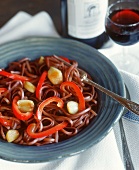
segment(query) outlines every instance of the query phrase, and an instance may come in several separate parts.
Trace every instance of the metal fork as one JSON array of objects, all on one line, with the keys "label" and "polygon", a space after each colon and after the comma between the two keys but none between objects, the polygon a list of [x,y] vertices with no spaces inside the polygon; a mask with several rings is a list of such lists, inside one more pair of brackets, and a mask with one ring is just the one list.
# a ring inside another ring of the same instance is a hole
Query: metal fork
[{"label": "metal fork", "polygon": [[[87,73],[84,71],[78,68],[79,73],[80,71],[81,81],[88,83],[87,84],[93,85],[93,86],[97,89],[101,91],[109,96],[115,100],[129,110],[133,112],[138,115],[139,115],[139,104],[136,103],[128,99],[124,98],[117,94],[105,88],[91,80],[87,78]],[[61,61],[67,65],[67,66],[71,66],[72,65],[59,57],[55,55],[54,56],[55,58]]]},{"label": "metal fork", "polygon": [[127,170],[134,170],[134,168],[130,153],[127,142],[125,133],[123,125],[122,118],[120,118],[119,122],[120,132],[122,143],[122,150],[123,154],[122,152],[124,161],[124,165],[126,169]]}]

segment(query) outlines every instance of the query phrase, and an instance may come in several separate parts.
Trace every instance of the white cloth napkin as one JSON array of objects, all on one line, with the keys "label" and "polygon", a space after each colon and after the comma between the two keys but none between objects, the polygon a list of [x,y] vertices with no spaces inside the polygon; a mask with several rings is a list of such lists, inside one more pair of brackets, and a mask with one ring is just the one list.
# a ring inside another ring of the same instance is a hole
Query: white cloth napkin
[{"label": "white cloth napkin", "polygon": [[10,41],[11,41],[27,37],[32,36],[50,36],[59,37],[59,36],[55,28],[51,18],[48,14],[48,13],[42,11],[34,16],[32,16],[24,12],[20,12],[15,15],[10,21],[1,28],[0,33],[0,44]]},{"label": "white cloth napkin", "polygon": [[[76,169],[85,170],[124,170],[123,160],[121,152],[121,143],[119,134],[118,123],[114,128],[104,139],[94,146],[88,150],[78,155],[68,158],[61,160],[45,163],[30,164],[20,163],[16,163],[7,161],[0,159],[0,170],[25,170],[23,169],[30,170],[30,169],[37,170],[78,170]],[[31,36],[41,36],[60,37],[57,32],[54,25],[52,20],[48,13],[43,11],[33,16],[21,11],[14,16],[11,20],[0,29],[0,44],[19,39]],[[126,132],[128,142],[133,160],[134,165],[138,170],[139,166],[139,161],[137,160],[139,151],[138,142],[139,144],[139,119],[137,115],[137,119],[133,113],[128,112],[125,117],[123,117],[124,124]],[[133,75],[121,70],[120,73],[121,73],[126,84],[131,94],[131,97],[134,101],[139,102],[139,93],[136,92],[139,91],[139,76]],[[112,51],[113,46],[106,49],[99,50],[104,54],[109,55],[109,50]]]}]

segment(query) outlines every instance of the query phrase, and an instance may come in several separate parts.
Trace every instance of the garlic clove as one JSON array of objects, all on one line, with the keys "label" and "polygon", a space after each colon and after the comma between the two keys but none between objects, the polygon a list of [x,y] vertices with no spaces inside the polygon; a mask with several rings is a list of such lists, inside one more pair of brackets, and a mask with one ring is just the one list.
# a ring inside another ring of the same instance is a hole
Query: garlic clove
[{"label": "garlic clove", "polygon": [[61,71],[61,70],[58,69],[54,67],[50,67],[50,69],[48,71],[48,77],[52,84],[56,85],[62,83],[63,81],[63,75]]},{"label": "garlic clove", "polygon": [[67,109],[70,114],[74,114],[77,113],[79,108],[78,107],[78,103],[74,101],[69,101],[67,104]]},{"label": "garlic clove", "polygon": [[24,112],[24,113],[33,111],[34,107],[34,102],[31,100],[18,100],[17,105],[18,105],[18,109],[22,112]]},{"label": "garlic clove", "polygon": [[15,130],[11,129],[9,130],[8,130],[6,134],[6,138],[8,142],[12,142],[16,140],[19,136],[19,134],[18,130]]},{"label": "garlic clove", "polygon": [[35,92],[36,88],[31,82],[27,81],[25,81],[24,84],[24,88],[30,92],[33,93]]},{"label": "garlic clove", "polygon": [[39,66],[40,65],[44,63],[44,59],[46,59],[42,56],[40,56],[39,60],[38,64],[39,62]]}]

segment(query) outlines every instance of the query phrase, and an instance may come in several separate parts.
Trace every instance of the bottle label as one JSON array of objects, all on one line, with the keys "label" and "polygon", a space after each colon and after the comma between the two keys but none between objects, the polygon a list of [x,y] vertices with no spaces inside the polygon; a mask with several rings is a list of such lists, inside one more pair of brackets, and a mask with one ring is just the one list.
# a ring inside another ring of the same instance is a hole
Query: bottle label
[{"label": "bottle label", "polygon": [[78,38],[87,39],[96,37],[104,32],[105,29],[104,24],[106,12],[108,4],[108,0],[67,0],[67,4],[68,20],[68,34],[71,36]]}]

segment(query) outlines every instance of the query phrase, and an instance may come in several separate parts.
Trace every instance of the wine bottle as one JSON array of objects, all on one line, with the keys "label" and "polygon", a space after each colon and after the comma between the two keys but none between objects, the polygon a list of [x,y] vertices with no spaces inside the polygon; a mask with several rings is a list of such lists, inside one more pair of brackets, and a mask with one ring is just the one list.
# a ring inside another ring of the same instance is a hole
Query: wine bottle
[{"label": "wine bottle", "polygon": [[97,49],[101,48],[105,42],[107,42],[109,38],[105,32],[105,28],[104,25],[106,12],[108,4],[108,0],[61,0],[61,14],[62,36],[66,38],[69,38],[77,40],[87,44]]}]

